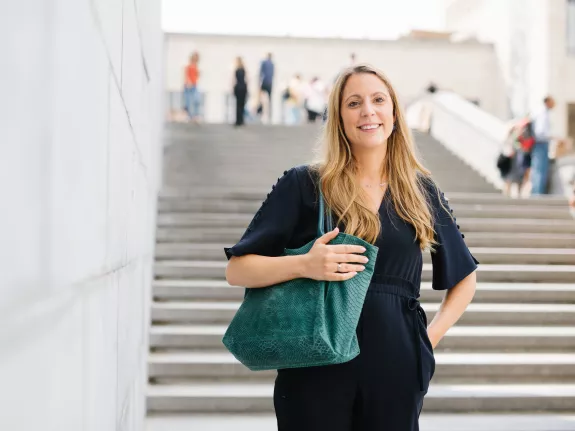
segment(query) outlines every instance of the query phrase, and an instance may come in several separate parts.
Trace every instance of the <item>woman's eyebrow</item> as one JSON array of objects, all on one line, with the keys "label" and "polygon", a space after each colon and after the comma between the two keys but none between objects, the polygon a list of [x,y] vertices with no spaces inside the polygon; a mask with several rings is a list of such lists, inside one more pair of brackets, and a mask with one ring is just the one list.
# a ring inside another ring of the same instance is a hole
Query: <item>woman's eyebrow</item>
[{"label": "woman's eyebrow", "polygon": [[[369,97],[373,97],[377,95],[383,95],[387,97],[389,97],[391,96],[387,93],[382,91],[378,91],[374,93]],[[351,98],[353,97],[357,97],[361,98],[362,97],[358,94],[353,94],[344,99],[344,101],[346,101]]]}]

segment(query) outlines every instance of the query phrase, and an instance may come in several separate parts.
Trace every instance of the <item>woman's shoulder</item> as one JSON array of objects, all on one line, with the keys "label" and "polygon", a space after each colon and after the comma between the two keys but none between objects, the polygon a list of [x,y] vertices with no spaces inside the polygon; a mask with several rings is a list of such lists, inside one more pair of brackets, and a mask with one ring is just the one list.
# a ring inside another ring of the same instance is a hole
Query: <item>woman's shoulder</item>
[{"label": "woman's shoulder", "polygon": [[431,209],[436,209],[441,207],[440,200],[445,198],[444,194],[438,185],[435,181],[430,175],[419,174],[419,180],[427,200],[430,205]]},{"label": "woman's shoulder", "polygon": [[311,183],[316,184],[319,179],[319,168],[317,165],[309,164],[301,164],[303,165],[298,165],[292,168],[296,173],[300,181],[304,183]]},{"label": "woman's shoulder", "polygon": [[319,170],[317,165],[307,164],[301,164],[293,167],[283,172],[283,176],[279,178],[278,182],[284,182],[290,185],[291,192],[299,192],[302,198],[302,202],[306,204],[315,202],[317,191],[317,185],[319,181]]}]

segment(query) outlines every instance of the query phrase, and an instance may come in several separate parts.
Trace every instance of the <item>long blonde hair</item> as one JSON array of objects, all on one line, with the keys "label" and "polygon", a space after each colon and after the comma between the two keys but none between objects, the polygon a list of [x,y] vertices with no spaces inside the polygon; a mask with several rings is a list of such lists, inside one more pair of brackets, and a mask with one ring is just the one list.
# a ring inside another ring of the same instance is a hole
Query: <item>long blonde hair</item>
[{"label": "long blonde hair", "polygon": [[419,162],[411,134],[406,122],[396,94],[390,82],[382,72],[371,66],[363,64],[348,68],[340,74],[329,97],[327,119],[320,141],[321,158],[315,166],[319,173],[322,190],[326,202],[340,222],[345,225],[345,232],[362,238],[373,244],[380,234],[381,227],[379,216],[370,209],[369,198],[357,183],[357,163],[351,151],[351,145],[345,134],[340,111],[344,88],[350,76],[365,73],[376,75],[388,88],[393,104],[395,123],[393,132],[387,141],[387,152],[382,174],[386,174],[389,182],[388,186],[398,215],[415,228],[416,237],[422,250],[435,244],[432,216],[429,207],[427,193],[423,181],[430,176],[429,171]]}]

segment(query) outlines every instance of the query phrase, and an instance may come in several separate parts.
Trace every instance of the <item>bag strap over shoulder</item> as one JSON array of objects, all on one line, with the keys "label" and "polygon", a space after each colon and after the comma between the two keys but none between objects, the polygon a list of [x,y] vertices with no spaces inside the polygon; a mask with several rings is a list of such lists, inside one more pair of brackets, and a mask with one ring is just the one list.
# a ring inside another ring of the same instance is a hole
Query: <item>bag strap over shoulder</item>
[{"label": "bag strap over shoulder", "polygon": [[[320,186],[319,191],[319,210],[318,223],[317,236],[319,237],[325,234],[326,232],[324,229],[324,221],[326,217],[326,206],[324,200],[323,194]],[[327,232],[333,230],[333,226],[332,215],[331,211],[328,206],[327,211],[327,222],[325,226],[327,228]]]}]

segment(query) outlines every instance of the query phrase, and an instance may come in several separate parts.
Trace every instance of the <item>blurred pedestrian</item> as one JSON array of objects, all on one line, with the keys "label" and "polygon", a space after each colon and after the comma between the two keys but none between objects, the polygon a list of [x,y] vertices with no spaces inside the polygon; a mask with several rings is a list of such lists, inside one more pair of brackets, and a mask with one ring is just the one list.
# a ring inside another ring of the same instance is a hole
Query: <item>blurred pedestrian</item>
[{"label": "blurred pedestrian", "polygon": [[356,65],[357,64],[356,55],[355,53],[351,53],[350,56],[350,62],[349,67],[352,67]]},{"label": "blurred pedestrian", "polygon": [[199,58],[198,52],[194,52],[190,57],[189,62],[185,69],[184,80],[184,93],[185,109],[190,120],[196,122],[199,120],[200,112],[200,96],[198,88],[198,84],[200,73],[198,68]]},{"label": "blurred pedestrian", "polygon": [[248,90],[246,78],[246,73],[243,61],[241,57],[236,57],[236,67],[234,73],[234,81],[233,90],[236,101],[236,115],[235,126],[240,126],[244,125],[245,108]]},{"label": "blurred pedestrian", "polygon": [[[507,196],[515,196],[520,197],[526,180],[526,172],[529,166],[529,148],[524,146],[520,138],[528,121],[529,120],[519,120],[512,123],[509,129],[508,135],[503,145],[502,151],[498,161],[498,165],[501,175],[505,182],[503,193]],[[511,188],[516,185],[516,194]]]},{"label": "blurred pedestrian", "polygon": [[570,194],[568,200],[570,212],[573,218],[575,218],[575,174],[574,174],[572,179],[569,184],[570,188]]},{"label": "blurred pedestrian", "polygon": [[313,77],[306,90],[305,108],[306,108],[308,116],[308,123],[315,123],[318,117],[322,118],[326,109],[327,105],[328,89],[324,82],[319,77]]},{"label": "blurred pedestrian", "polygon": [[533,117],[533,129],[535,141],[531,154],[531,179],[532,189],[531,193],[534,195],[539,195],[547,193],[547,186],[549,163],[549,144],[552,139],[550,113],[555,106],[555,100],[550,96],[546,96],[543,102],[544,105],[540,112]]},{"label": "blurred pedestrian", "polygon": [[301,124],[301,114],[303,106],[303,83],[299,74],[295,74],[292,78],[289,83],[284,94],[284,98],[286,111],[286,123],[293,125]]},{"label": "blurred pedestrian", "polygon": [[272,60],[272,54],[268,52],[267,58],[261,62],[260,69],[260,93],[261,109],[258,107],[258,112],[262,114],[262,119],[264,116],[264,110],[268,118],[268,122],[272,122],[272,92],[275,69],[275,66]]}]

